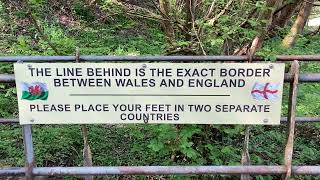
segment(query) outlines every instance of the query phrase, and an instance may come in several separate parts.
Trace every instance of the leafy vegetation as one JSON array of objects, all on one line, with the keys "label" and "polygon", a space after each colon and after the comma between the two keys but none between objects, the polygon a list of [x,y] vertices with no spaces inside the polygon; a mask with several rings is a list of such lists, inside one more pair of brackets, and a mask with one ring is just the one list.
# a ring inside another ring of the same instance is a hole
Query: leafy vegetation
[{"label": "leafy vegetation", "polygon": [[[0,2],[0,27],[2,31],[0,35],[0,55],[58,55],[74,55],[76,47],[80,47],[80,53],[84,55],[160,55],[174,50],[167,40],[168,36],[154,19],[140,17],[126,12],[125,8],[108,0],[103,0],[96,4],[88,5],[86,1],[77,0],[68,2],[44,0],[27,0],[32,15],[47,38],[43,38],[30,18],[25,4],[5,1]],[[245,126],[239,125],[89,125],[89,142],[93,155],[93,161],[94,165],[192,165],[240,165]],[[79,125],[41,125],[33,127],[34,137],[34,142],[37,166],[81,166],[83,162],[82,154],[83,142]],[[248,2],[240,8],[240,0],[237,5],[233,6],[228,15],[220,17],[219,21],[214,28],[208,23],[199,18],[196,22],[205,29],[202,41],[206,53],[210,55],[217,55],[222,54],[227,39],[235,40],[233,49],[239,48],[259,34],[259,27],[266,24],[264,20],[258,21],[249,18],[250,29],[232,24],[245,21],[253,6],[258,12],[269,10],[264,1]],[[253,165],[274,165],[283,163],[283,152],[286,136],[286,125],[278,126],[253,126],[250,141],[249,149]],[[293,161],[295,165],[320,165],[320,123],[306,123],[297,125]],[[292,48],[282,48],[281,43],[282,39],[289,30],[286,26],[276,36],[268,38],[256,54],[262,56],[267,60],[274,60],[275,55],[320,54],[320,36],[301,34]],[[0,125],[0,167],[24,166],[23,145],[20,125]],[[299,84],[297,111],[297,116],[320,116],[320,83],[315,84]],[[17,100],[14,86],[9,84],[0,84],[0,117],[17,117]],[[174,48],[181,49],[188,47],[197,54],[202,53],[197,38],[185,39],[182,32],[175,30],[176,34]],[[140,179],[152,178],[159,179],[229,179],[233,176],[216,176],[202,175],[200,176],[155,176],[149,177],[135,176],[131,178]],[[320,72],[319,63],[301,63],[301,72]],[[0,73],[13,73],[12,64],[1,63],[0,68]],[[285,93],[283,99],[283,114],[285,117],[288,107],[288,87],[285,87]],[[219,13],[226,6],[227,2],[220,0],[215,11]],[[281,176],[256,176],[255,179],[279,179]],[[319,179],[318,177],[300,176],[295,179]],[[247,16],[239,16],[243,9],[248,9]],[[182,11],[177,11],[177,17],[185,17]],[[212,1],[205,1],[205,7],[209,7]],[[122,179],[126,177],[116,176],[107,178]]]}]

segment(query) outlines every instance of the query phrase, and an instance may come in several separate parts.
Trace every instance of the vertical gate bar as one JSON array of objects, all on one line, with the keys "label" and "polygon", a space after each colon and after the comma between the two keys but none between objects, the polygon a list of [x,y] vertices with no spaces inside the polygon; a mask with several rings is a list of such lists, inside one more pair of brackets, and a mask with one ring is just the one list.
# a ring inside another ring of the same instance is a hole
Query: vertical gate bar
[{"label": "vertical gate bar", "polygon": [[[241,165],[243,166],[247,166],[251,164],[249,150],[249,146],[250,130],[251,126],[250,125],[246,125],[245,128],[245,137],[242,152],[241,161]],[[241,180],[250,180],[252,179],[250,175],[248,174],[241,174]],[[250,53],[251,49],[250,49],[247,55],[248,59],[248,63],[252,63],[252,58],[254,55],[254,53]]]},{"label": "vertical gate bar", "polygon": [[35,161],[33,145],[32,138],[32,125],[23,125],[23,133],[24,147],[26,163],[26,169],[25,173],[26,177],[27,180],[33,180],[34,178],[33,173],[33,169],[35,166]]},{"label": "vertical gate bar", "polygon": [[291,176],[292,172],[292,157],[293,153],[294,135],[295,126],[296,112],[297,95],[298,89],[299,66],[299,64],[297,60],[296,60],[291,63],[291,67],[290,72],[293,76],[293,80],[290,82],[289,101],[288,108],[289,106],[288,113],[288,122],[287,120],[288,126],[288,132],[287,143],[285,149],[284,162],[286,167],[286,171],[285,180],[289,180]]},{"label": "vertical gate bar", "polygon": [[[251,164],[250,159],[249,148],[249,144],[250,130],[251,126],[250,125],[246,125],[248,126],[245,126],[245,137],[243,147],[241,161],[242,166],[247,166]],[[252,179],[250,175],[248,174],[241,174],[241,180],[248,180]]]},{"label": "vertical gate bar", "polygon": [[83,137],[84,145],[84,150],[83,150],[84,156],[84,160],[85,162],[84,161],[85,166],[90,166],[94,165],[92,163],[92,157],[89,143],[88,142],[88,131],[86,125],[81,125],[81,129]]},{"label": "vertical gate bar", "polygon": [[[81,124],[81,129],[83,140],[84,146],[83,150],[84,166],[93,166],[92,159],[92,154],[89,143],[88,142],[88,133],[87,126],[83,124],[82,126]],[[80,63],[80,51],[78,47],[76,49],[76,63]],[[93,180],[94,176],[85,176],[85,180]]]}]

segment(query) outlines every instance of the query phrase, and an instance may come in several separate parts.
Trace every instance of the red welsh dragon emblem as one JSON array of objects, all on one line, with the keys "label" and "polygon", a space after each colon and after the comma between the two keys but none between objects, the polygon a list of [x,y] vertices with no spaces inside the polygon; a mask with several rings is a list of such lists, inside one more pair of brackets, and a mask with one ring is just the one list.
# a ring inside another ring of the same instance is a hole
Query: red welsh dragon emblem
[{"label": "red welsh dragon emblem", "polygon": [[32,95],[40,95],[42,92],[42,88],[38,85],[34,85],[36,86],[32,86],[28,87],[29,93]]}]

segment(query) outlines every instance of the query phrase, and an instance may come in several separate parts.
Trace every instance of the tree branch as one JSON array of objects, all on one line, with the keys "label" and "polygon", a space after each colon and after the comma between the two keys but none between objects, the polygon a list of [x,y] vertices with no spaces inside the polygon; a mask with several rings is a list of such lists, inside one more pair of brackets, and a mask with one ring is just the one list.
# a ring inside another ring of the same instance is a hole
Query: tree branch
[{"label": "tree branch", "polygon": [[190,5],[189,3],[191,17],[192,21],[192,28],[199,43],[200,49],[201,47],[202,54],[206,56],[207,55],[205,51],[202,43],[200,39],[197,31],[195,27],[195,22],[194,9],[192,9],[193,4],[190,2],[192,2],[191,0],[189,1]]},{"label": "tree branch", "polygon": [[204,20],[208,20],[212,15],[216,1],[217,0],[213,0],[213,2],[212,2],[210,7],[205,17],[204,16]]},{"label": "tree branch", "polygon": [[216,21],[217,20],[227,11],[229,7],[233,2],[235,0],[229,0],[225,7],[224,8],[220,13],[210,20],[209,19],[209,24],[211,25],[215,25],[214,24]]}]

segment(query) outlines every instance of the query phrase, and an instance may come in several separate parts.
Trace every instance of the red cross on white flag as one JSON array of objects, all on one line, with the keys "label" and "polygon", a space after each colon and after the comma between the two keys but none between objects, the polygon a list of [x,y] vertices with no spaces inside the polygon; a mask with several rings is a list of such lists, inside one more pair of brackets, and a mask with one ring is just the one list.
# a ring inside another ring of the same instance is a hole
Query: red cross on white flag
[{"label": "red cross on white flag", "polygon": [[278,94],[279,84],[265,83],[255,83],[252,89],[251,94],[254,99],[261,100],[275,100],[279,98]]}]

